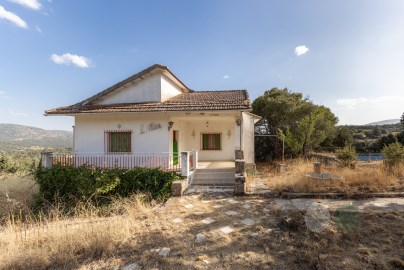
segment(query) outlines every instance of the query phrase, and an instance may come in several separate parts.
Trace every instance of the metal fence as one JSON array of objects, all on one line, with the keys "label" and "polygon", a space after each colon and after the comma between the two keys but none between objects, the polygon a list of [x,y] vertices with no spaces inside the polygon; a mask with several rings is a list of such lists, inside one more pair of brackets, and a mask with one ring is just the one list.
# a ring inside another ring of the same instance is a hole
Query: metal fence
[{"label": "metal fence", "polygon": [[122,153],[87,153],[73,154],[51,153],[52,165],[58,164],[64,166],[70,166],[77,167],[81,166],[94,167],[108,169],[116,168],[125,169],[129,169],[137,167],[152,168],[159,168],[165,171],[174,171],[178,172],[181,171],[181,161],[178,157],[179,153],[138,153],[134,154]]}]

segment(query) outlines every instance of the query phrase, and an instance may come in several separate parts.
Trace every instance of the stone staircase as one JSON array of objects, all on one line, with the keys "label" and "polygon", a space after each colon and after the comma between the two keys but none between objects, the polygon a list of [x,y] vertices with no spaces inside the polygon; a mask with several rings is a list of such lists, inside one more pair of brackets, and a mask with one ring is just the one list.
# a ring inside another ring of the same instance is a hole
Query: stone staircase
[{"label": "stone staircase", "polygon": [[195,174],[190,186],[186,192],[186,194],[194,193],[207,192],[233,192],[236,185],[235,176],[235,168],[217,168],[211,169],[206,168],[202,169],[196,169]]}]

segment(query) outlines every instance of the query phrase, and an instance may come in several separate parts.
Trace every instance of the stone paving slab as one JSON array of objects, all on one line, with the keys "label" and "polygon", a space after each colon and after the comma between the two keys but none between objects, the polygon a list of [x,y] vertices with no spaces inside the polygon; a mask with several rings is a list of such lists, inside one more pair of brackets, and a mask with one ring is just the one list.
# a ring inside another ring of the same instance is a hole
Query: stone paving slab
[{"label": "stone paving slab", "polygon": [[224,233],[227,234],[229,234],[233,232],[234,231],[230,226],[226,226],[219,229],[219,230]]},{"label": "stone paving slab", "polygon": [[207,218],[202,220],[201,222],[205,224],[210,224],[216,221],[216,220],[213,219],[209,217]]},{"label": "stone paving slab", "polygon": [[244,219],[240,222],[243,224],[249,226],[254,224],[256,222],[252,219],[248,218]]}]

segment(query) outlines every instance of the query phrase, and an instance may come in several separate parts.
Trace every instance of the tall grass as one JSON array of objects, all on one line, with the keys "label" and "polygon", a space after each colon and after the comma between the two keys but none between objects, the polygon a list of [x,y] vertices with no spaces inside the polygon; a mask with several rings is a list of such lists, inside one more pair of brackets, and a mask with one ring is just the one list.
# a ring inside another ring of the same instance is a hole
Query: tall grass
[{"label": "tall grass", "polygon": [[[69,268],[74,268],[84,259],[97,259],[113,254],[118,244],[123,242],[130,237],[134,231],[139,230],[139,219],[148,214],[152,209],[150,205],[144,203],[144,198],[139,194],[126,198],[118,198],[114,200],[107,213],[105,209],[98,209],[88,206],[79,205],[75,211],[76,217],[67,217],[57,205],[45,215],[33,216],[31,220],[22,220],[17,216],[10,216],[0,231],[0,269],[20,269]],[[108,214],[108,218],[100,217],[100,211],[104,211],[103,215]]]},{"label": "tall grass", "polygon": [[322,172],[341,176],[342,180],[336,180],[314,179],[307,177],[307,173],[314,173],[313,162],[301,159],[289,161],[287,172],[283,174],[278,174],[275,168],[264,164],[259,164],[257,167],[258,172],[268,188],[277,191],[310,192],[382,192],[394,190],[404,190],[404,166],[396,166],[394,173],[387,171],[383,163],[367,164],[363,166],[358,166],[354,169],[344,168],[337,165],[322,166]]}]

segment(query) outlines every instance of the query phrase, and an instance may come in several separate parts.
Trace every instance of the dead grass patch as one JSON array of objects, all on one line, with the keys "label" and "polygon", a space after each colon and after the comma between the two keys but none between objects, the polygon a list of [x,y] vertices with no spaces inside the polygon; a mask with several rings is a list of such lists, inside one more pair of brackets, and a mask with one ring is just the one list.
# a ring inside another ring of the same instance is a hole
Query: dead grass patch
[{"label": "dead grass patch", "polygon": [[251,178],[261,178],[267,188],[278,192],[286,191],[307,193],[312,192],[376,192],[399,191],[404,190],[404,166],[399,166],[395,168],[393,172],[386,170],[382,163],[372,164],[372,166],[357,166],[353,169],[349,168],[343,168],[336,165],[322,165],[322,173],[341,176],[342,180],[334,179],[312,179],[306,175],[314,172],[313,163],[305,160],[300,159],[291,161],[287,165],[287,169],[286,173],[280,174],[277,172],[276,167],[266,164],[257,164],[257,173]]}]

